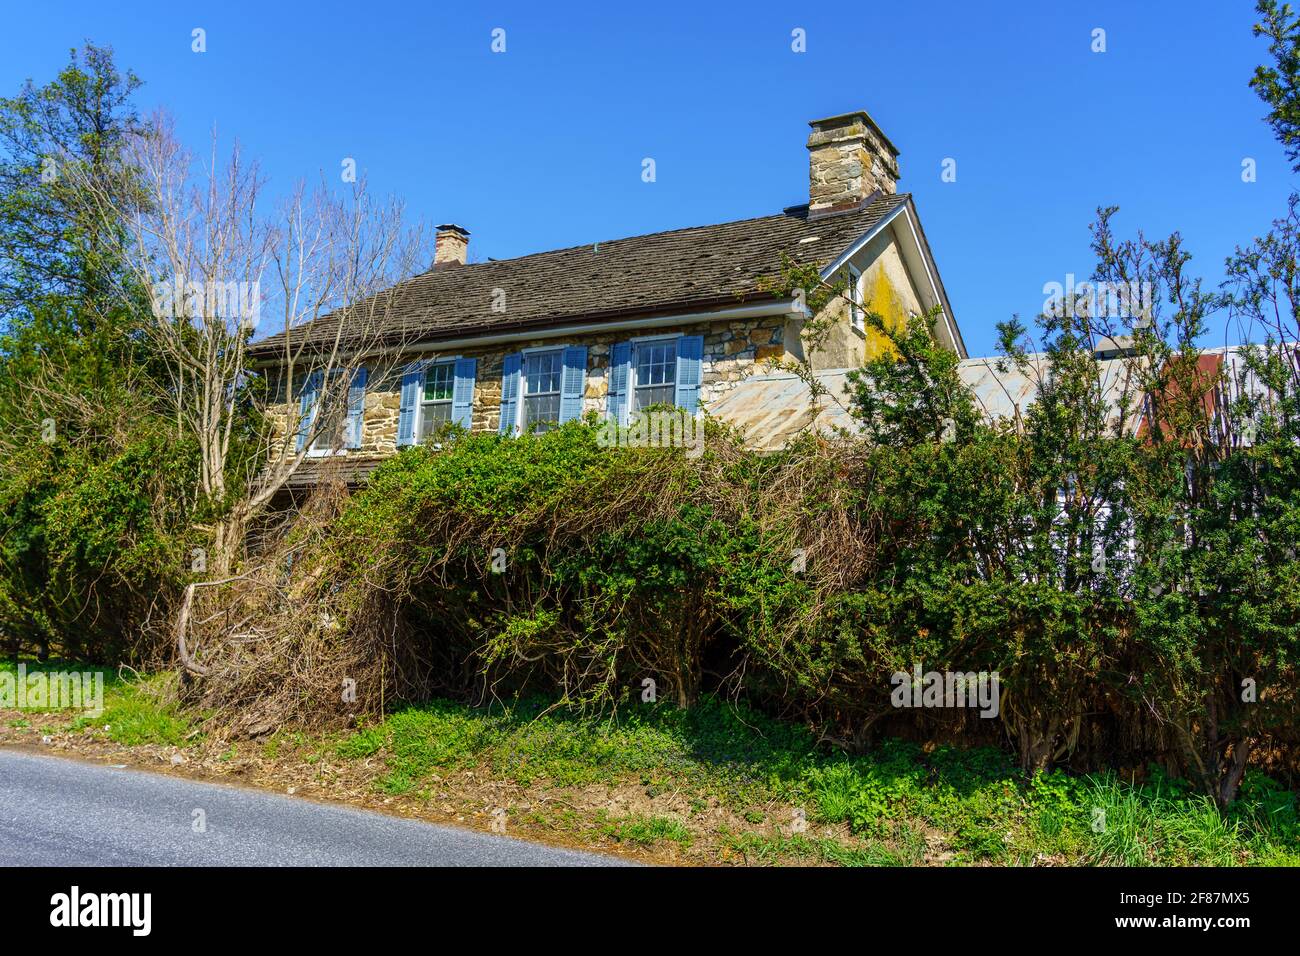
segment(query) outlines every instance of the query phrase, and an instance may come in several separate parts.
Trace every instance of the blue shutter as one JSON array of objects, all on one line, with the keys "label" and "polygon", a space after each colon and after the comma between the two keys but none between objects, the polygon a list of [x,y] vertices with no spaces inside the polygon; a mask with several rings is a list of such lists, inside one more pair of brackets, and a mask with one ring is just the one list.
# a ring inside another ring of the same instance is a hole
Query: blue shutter
[{"label": "blue shutter", "polygon": [[519,352],[505,355],[503,366],[500,411],[500,433],[504,435],[514,435],[517,423],[522,356]]},{"label": "blue shutter", "polygon": [[584,345],[564,348],[559,419],[560,424],[582,418],[587,360],[587,349]]},{"label": "blue shutter", "polygon": [[406,367],[402,378],[397,443],[399,447],[413,445],[415,441],[416,415],[423,379],[426,362],[416,362]]},{"label": "blue shutter", "polygon": [[607,402],[607,416],[609,420],[619,425],[625,424],[629,385],[632,345],[629,341],[614,345],[611,351],[609,374],[609,384]]},{"label": "blue shutter", "polygon": [[300,414],[297,438],[297,450],[302,451],[306,445],[314,414],[321,380],[321,373],[319,371],[308,374],[300,393]]},{"label": "blue shutter", "polygon": [[472,414],[476,372],[476,359],[459,359],[455,362],[451,420],[469,431],[472,426]]},{"label": "blue shutter", "polygon": [[676,394],[675,405],[694,416],[698,408],[702,370],[703,336],[682,336],[677,341]]},{"label": "blue shutter", "polygon": [[368,370],[364,367],[360,367],[355,370],[349,389],[348,420],[347,438],[346,447],[350,449],[361,449],[363,434],[364,408]]}]

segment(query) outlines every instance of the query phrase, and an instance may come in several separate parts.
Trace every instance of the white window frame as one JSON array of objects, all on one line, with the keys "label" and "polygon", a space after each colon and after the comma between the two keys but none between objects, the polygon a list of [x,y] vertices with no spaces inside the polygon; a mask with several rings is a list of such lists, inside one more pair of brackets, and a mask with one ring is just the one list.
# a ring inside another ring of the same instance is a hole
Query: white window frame
[{"label": "white window frame", "polygon": [[862,271],[850,263],[846,266],[849,278],[850,302],[850,325],[856,330],[865,334],[865,322],[863,302],[862,280],[863,276]]},{"label": "white window frame", "polygon": [[326,373],[322,372],[320,388],[314,400],[307,432],[312,438],[312,442],[306,448],[306,458],[321,458],[346,455],[348,453],[346,431],[350,410],[350,384],[343,394],[344,406],[344,441],[340,447],[316,448],[314,443],[320,436],[315,433],[317,420],[324,406],[324,398],[328,388],[328,379],[342,375],[345,369],[335,368]]},{"label": "white window frame", "polygon": [[[683,337],[686,333],[671,333],[669,334],[651,335],[632,338],[629,358],[628,385],[626,403],[626,415],[629,420],[637,411],[634,407],[635,403],[637,384],[636,378],[637,368],[637,349],[644,344],[654,344],[671,341],[675,342]],[[676,402],[677,352],[675,348],[674,355],[674,406]]]},{"label": "white window frame", "polygon": [[[450,365],[452,369],[452,394],[451,403],[454,409],[455,393],[455,365],[463,356],[457,356],[431,361],[424,370],[424,376],[421,380],[420,387],[413,416],[413,444],[423,444],[422,432],[424,411],[424,389],[429,369],[436,365]],[[435,448],[439,448],[441,444],[435,443]]]},{"label": "white window frame", "polygon": [[573,343],[566,343],[559,345],[534,346],[520,350],[521,359],[520,363],[519,378],[513,433],[517,436],[523,434],[527,394],[526,392],[527,378],[526,370],[528,357],[539,353],[556,352],[560,354],[560,397],[563,402],[563,376],[564,372],[563,355],[565,349],[572,347]]}]

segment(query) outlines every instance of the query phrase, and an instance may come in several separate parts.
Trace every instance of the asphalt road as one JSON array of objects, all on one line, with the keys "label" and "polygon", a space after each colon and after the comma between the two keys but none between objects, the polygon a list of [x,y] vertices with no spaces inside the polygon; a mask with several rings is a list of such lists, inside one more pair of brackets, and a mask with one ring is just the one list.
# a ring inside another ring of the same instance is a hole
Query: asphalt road
[{"label": "asphalt road", "polygon": [[[0,866],[381,866],[584,866],[618,864],[616,859],[530,843],[503,836],[458,829],[240,788],[0,749]],[[201,810],[206,832],[195,832],[196,810]]]}]

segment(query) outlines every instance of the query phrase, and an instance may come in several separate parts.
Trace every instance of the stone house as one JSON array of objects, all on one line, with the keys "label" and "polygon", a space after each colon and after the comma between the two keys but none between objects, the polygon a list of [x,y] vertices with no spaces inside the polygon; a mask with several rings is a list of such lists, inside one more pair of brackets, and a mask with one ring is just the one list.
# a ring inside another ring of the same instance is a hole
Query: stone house
[{"label": "stone house", "polygon": [[[940,307],[934,335],[965,358],[966,351],[910,194],[898,192],[898,151],[864,111],[811,121],[808,202],[759,218],[688,228],[485,262],[468,262],[469,232],[457,224],[438,227],[433,267],[387,292],[385,322],[351,381],[346,405],[319,428],[321,375],[294,375],[306,383],[280,406],[282,428],[299,428],[299,449],[323,458],[345,456],[349,477],[361,478],[376,462],[454,422],[476,432],[518,433],[590,414],[625,425],[640,408],[668,404],[695,415],[704,410],[740,425],[757,446],[772,446],[762,400],[783,374],[772,363],[804,359],[820,372],[855,368],[884,346],[863,324],[861,309],[869,307],[892,321]],[[832,328],[815,354],[806,355],[802,332],[809,317],[801,299],[773,288],[785,258],[849,282],[855,302],[833,304]],[[272,373],[297,344],[332,338],[347,316],[337,312],[291,332],[272,336],[252,345],[253,358]]]}]

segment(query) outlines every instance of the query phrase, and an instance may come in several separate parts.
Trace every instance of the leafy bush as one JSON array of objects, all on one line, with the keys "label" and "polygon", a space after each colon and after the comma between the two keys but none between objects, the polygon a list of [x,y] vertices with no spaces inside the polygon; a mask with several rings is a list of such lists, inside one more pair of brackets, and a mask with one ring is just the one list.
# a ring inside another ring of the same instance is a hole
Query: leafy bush
[{"label": "leafy bush", "polygon": [[165,628],[168,599],[191,569],[190,547],[203,539],[190,526],[192,513],[183,489],[192,486],[198,463],[193,446],[170,433],[167,423],[145,420],[117,446],[109,444],[36,443],[0,468],[0,627],[12,655],[22,651],[109,663],[153,656],[151,621]]}]

